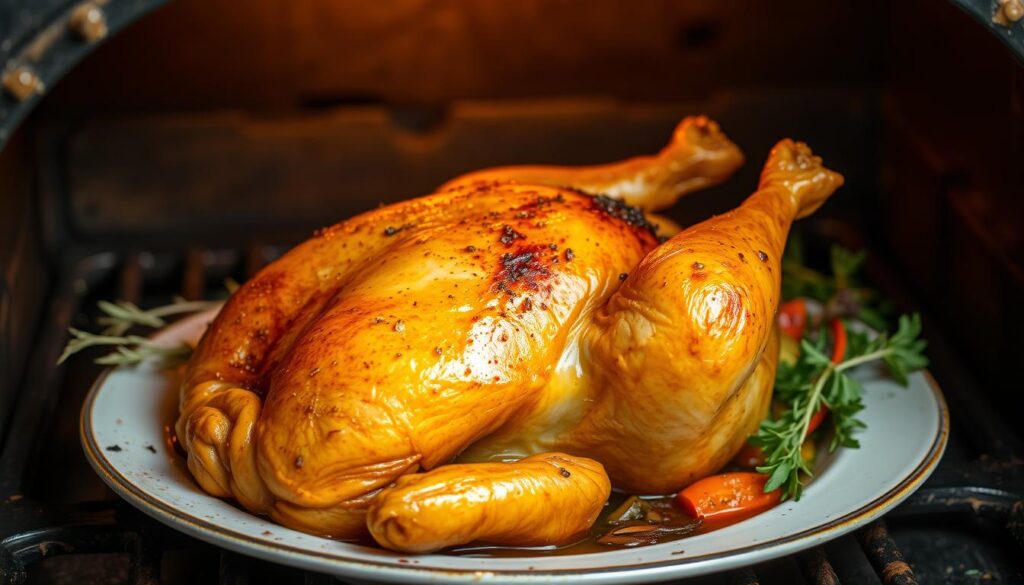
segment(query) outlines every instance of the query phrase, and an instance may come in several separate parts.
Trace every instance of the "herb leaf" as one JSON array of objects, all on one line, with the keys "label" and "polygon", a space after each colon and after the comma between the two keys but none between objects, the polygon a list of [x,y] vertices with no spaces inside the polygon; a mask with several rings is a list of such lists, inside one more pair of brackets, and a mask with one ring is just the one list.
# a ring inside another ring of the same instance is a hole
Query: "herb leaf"
[{"label": "herb leaf", "polygon": [[876,292],[862,285],[858,275],[865,262],[867,255],[865,250],[855,252],[834,244],[830,250],[830,276],[809,267],[805,264],[802,236],[797,231],[789,238],[782,262],[782,295],[785,301],[800,297],[813,299],[823,304],[825,322],[835,318],[853,318],[876,330],[886,330],[889,326],[886,316],[893,312],[892,304],[879,298]]},{"label": "herb leaf", "polygon": [[854,368],[873,362],[883,362],[896,382],[906,386],[908,373],[924,367],[929,363],[923,353],[927,343],[920,338],[921,328],[920,316],[900,316],[898,330],[892,336],[883,333],[871,338],[865,333],[849,332],[845,360],[833,364],[825,351],[825,335],[812,339],[805,337],[801,342],[801,354],[794,364],[779,363],[776,379],[775,398],[788,407],[777,419],[764,421],[750,443],[761,448],[765,456],[765,465],[756,468],[759,472],[769,474],[765,492],[781,487],[785,498],[799,499],[803,485],[801,475],[812,475],[801,453],[801,447],[807,436],[811,419],[823,405],[828,407],[835,432],[829,448],[833,451],[840,446],[854,448],[859,445],[853,434],[866,426],[855,416],[863,409],[862,386],[847,373]]},{"label": "herb leaf", "polygon": [[166,317],[183,314],[200,312],[218,306],[222,301],[188,301],[177,296],[171,304],[147,310],[143,310],[133,303],[122,300],[117,302],[99,301],[98,306],[102,314],[95,322],[105,328],[98,334],[69,327],[70,338],[57,362],[61,364],[74,354],[94,346],[111,346],[114,350],[96,359],[94,363],[113,366],[133,365],[152,359],[162,368],[172,368],[187,362],[193,351],[192,347],[184,343],[174,346],[159,345],[142,336],[125,334],[134,327],[158,329],[167,325]]}]

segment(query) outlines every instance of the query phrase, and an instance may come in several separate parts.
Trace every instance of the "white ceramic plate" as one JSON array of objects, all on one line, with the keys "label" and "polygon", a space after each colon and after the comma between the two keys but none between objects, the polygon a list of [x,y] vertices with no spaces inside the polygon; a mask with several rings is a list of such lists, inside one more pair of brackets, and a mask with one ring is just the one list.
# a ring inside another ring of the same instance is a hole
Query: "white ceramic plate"
[{"label": "white ceramic plate", "polygon": [[[693,576],[756,563],[796,552],[844,534],[877,518],[911,494],[933,471],[944,450],[948,433],[948,414],[942,394],[928,373],[913,374],[906,390],[874,372],[863,372],[866,431],[860,433],[861,449],[841,450],[827,460],[799,502],[787,502],[767,512],[727,528],[663,544],[591,554],[519,558],[474,558],[436,554],[412,556],[326,539],[290,530],[248,513],[226,501],[209,496],[196,485],[166,439],[177,409],[177,383],[175,376],[145,365],[131,369],[115,369],[99,379],[86,400],[81,416],[81,438],[90,463],[112,489],[147,514],[194,537],[246,555],[342,577],[354,582],[457,583],[485,581],[489,583],[641,583]],[[155,339],[167,344],[197,340],[215,313],[211,312],[186,319],[162,331]]]}]

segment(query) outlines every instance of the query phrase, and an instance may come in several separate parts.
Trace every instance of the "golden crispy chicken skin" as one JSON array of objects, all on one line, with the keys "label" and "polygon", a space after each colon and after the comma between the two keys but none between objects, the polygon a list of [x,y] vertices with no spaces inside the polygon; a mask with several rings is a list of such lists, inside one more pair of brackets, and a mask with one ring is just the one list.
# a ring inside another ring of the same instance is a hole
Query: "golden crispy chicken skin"
[{"label": "golden crispy chicken skin", "polygon": [[196,480],[211,494],[230,498],[289,527],[347,539],[370,532],[383,547],[418,552],[479,540],[509,544],[558,543],[590,528],[610,485],[638,493],[668,493],[717,468],[735,452],[766,411],[777,354],[773,323],[778,297],[780,257],[790,221],[812,211],[842,182],[802,145],[783,140],[768,159],[759,190],[737,210],[685,230],[661,246],[642,212],[615,199],[550,185],[596,185],[656,208],[669,184],[680,191],[725,178],[742,161],[738,151],[706,118],[684,120],[672,145],[657,156],[599,169],[535,171],[530,183],[472,178],[455,181],[436,194],[375,210],[328,228],[268,266],[232,296],[202,339],[186,371],[177,430]]}]

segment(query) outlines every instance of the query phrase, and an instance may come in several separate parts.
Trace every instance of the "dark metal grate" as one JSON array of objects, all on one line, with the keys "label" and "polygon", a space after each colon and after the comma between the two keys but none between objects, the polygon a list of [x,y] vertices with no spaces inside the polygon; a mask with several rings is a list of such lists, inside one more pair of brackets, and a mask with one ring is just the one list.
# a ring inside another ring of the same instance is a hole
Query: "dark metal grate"
[{"label": "dark metal grate", "polygon": [[[52,366],[65,340],[65,328],[83,320],[99,298],[124,298],[147,306],[165,302],[175,293],[192,299],[221,293],[225,277],[242,281],[280,253],[282,249],[254,244],[242,250],[222,250],[194,247],[179,251],[130,251],[87,253],[61,267],[49,306],[48,318],[38,336],[0,459],[0,576],[4,583],[219,583],[224,585],[336,582],[330,577],[270,564],[221,550],[178,533],[144,516],[112,495],[88,467],[77,443],[77,413],[83,397],[98,371],[87,354],[71,360],[64,369]],[[978,583],[996,578],[1002,583],[1022,582],[1019,546],[1024,546],[1024,502],[1008,486],[1020,486],[1021,451],[1010,432],[998,426],[1000,418],[969,395],[970,383],[941,344],[932,339],[932,359],[941,356],[944,366],[937,372],[966,432],[955,432],[948,455],[933,480],[887,518],[893,525],[906,526],[906,540],[914,541],[914,522],[965,520],[983,526],[985,534],[1001,543],[1004,552],[976,553],[974,564],[947,558],[931,558],[931,551],[914,558],[915,549],[900,549],[886,522],[879,520],[858,533],[793,556],[749,568],[697,579],[695,583],[765,584],[778,583],[879,583],[893,585],[916,584],[915,572],[953,583]],[[977,449],[987,457],[971,458],[968,442],[982,443]],[[875,266],[874,276],[896,282]]]}]

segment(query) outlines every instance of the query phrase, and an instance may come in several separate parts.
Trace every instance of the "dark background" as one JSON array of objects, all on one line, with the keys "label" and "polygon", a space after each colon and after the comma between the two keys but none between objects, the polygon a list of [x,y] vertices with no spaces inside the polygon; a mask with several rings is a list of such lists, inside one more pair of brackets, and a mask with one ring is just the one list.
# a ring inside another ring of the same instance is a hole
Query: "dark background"
[{"label": "dark background", "polygon": [[[947,0],[787,1],[521,0],[517,2],[398,0],[175,0],[107,40],[47,92],[0,154],[0,434],[21,432],[12,414],[39,400],[41,438],[15,460],[44,470],[31,477],[39,502],[71,501],[109,496],[77,452],[77,408],[97,370],[83,360],[55,373],[52,364],[68,324],[81,324],[96,299],[123,296],[145,304],[164,301],[176,292],[195,298],[219,288],[223,275],[241,277],[318,228],[378,205],[424,194],[458,173],[493,165],[517,163],[597,163],[658,150],[682,115],[705,113],[715,118],[748,155],[747,165],[727,184],[687,197],[668,213],[685,224],[731,208],[754,189],[762,160],[775,140],[789,136],[806,141],[848,182],[804,227],[820,261],[830,240],[871,250],[868,278],[904,311],[923,311],[934,371],[952,404],[954,441],[934,482],[973,482],[978,468],[995,474],[994,484],[1019,488],[1022,460],[1007,447],[1022,438],[1017,416],[1024,408],[1017,364],[1024,349],[1024,240],[1022,67],[994,35]],[[945,524],[938,521],[897,536],[924,582],[947,580],[943,555],[961,555],[982,541],[1010,559],[1020,550],[993,544],[987,528],[968,525],[971,539],[944,535]],[[27,14],[23,2],[0,2],[0,27],[37,35],[70,2],[42,0]],[[86,54],[79,40],[61,37],[57,44]],[[7,434],[3,463],[5,474],[16,437]],[[1002,574],[1005,583],[1020,577],[1019,568]]]}]

